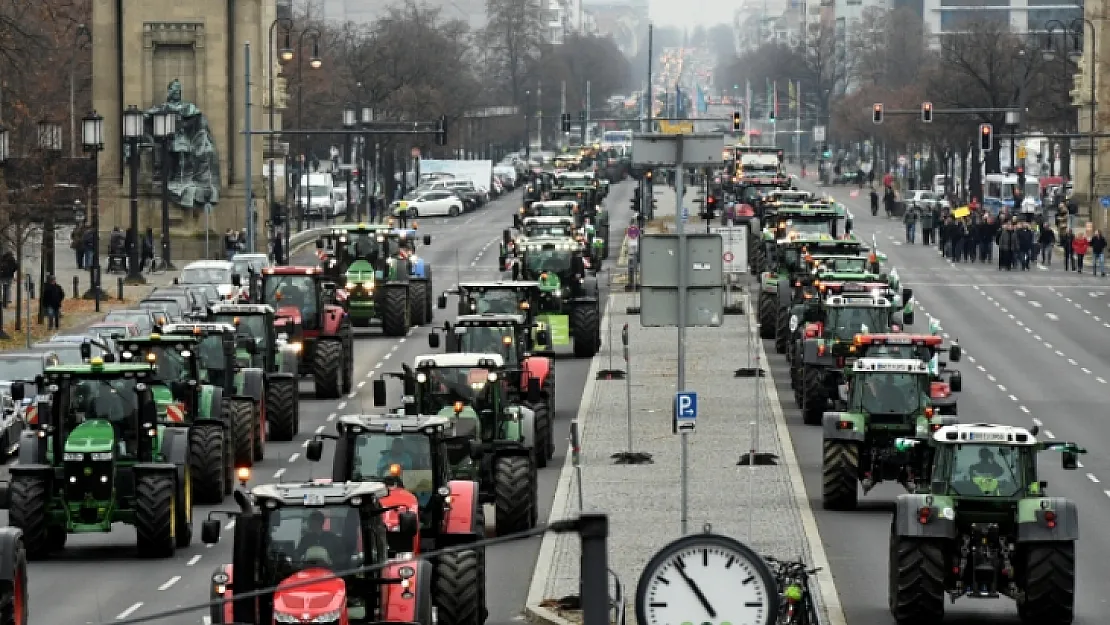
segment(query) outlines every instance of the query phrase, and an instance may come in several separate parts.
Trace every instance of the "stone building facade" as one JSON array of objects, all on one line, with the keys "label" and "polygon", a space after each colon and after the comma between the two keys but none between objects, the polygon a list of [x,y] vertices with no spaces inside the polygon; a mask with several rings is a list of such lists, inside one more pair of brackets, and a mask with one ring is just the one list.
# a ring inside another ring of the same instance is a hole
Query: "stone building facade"
[{"label": "stone building facade", "polygon": [[[1095,133],[1106,133],[1110,127],[1110,81],[1107,73],[1110,69],[1110,21],[1105,13],[1105,3],[1087,1],[1085,5],[1085,17],[1095,28],[1095,41],[1090,41],[1091,26],[1085,26],[1083,52],[1071,93],[1073,103],[1078,109],[1078,129],[1081,134],[1089,133],[1093,114]],[[1110,222],[1110,210],[1101,207],[1100,197],[1110,197],[1110,156],[1106,148],[1107,139],[1095,139],[1095,164],[1094,197],[1090,196],[1090,161],[1092,157],[1089,140],[1084,137],[1072,142],[1076,165],[1073,172],[1074,196],[1081,208],[1080,214],[1094,223],[1094,227],[1105,230]],[[1092,73],[1095,78],[1094,101],[1092,101],[1091,81]]]}]

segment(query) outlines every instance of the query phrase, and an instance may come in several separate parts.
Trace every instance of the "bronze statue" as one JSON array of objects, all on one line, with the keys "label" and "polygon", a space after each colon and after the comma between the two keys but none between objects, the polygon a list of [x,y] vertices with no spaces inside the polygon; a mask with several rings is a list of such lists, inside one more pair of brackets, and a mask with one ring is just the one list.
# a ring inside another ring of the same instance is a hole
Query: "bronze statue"
[{"label": "bronze statue", "polygon": [[219,200],[220,182],[219,158],[212,132],[202,111],[195,104],[182,100],[182,84],[175,78],[167,87],[167,98],[165,102],[146,111],[146,123],[148,131],[153,131],[153,115],[169,111],[178,115],[176,133],[170,144],[170,158],[159,166],[160,177],[168,183],[171,199],[183,208],[203,208],[205,204],[217,204]]}]

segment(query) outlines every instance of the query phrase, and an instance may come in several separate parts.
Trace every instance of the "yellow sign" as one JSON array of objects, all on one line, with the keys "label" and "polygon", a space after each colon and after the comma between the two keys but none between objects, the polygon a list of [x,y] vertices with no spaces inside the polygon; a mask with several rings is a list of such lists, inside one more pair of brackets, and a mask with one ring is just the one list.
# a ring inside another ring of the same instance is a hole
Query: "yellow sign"
[{"label": "yellow sign", "polygon": [[660,133],[673,135],[682,134],[693,134],[694,130],[694,121],[676,122],[662,121],[661,119],[658,123]]},{"label": "yellow sign", "polygon": [[1016,158],[1024,160],[1027,156],[1027,152],[1025,146],[1019,144],[1016,150]]},{"label": "yellow sign", "polygon": [[952,211],[952,216],[957,219],[967,217],[970,213],[970,208],[967,206],[962,206]]}]

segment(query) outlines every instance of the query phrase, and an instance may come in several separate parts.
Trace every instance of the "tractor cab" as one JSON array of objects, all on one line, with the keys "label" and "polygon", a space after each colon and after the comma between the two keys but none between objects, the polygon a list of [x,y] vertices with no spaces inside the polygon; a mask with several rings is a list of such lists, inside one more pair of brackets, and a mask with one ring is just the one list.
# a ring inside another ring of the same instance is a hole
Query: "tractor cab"
[{"label": "tractor cab", "polygon": [[374,264],[381,253],[379,233],[389,230],[388,226],[359,224],[355,225],[334,227],[316,240],[317,254],[321,261],[321,270],[327,275],[336,278],[345,274],[353,262],[360,260],[368,261]]},{"label": "tractor cab", "polygon": [[[212,608],[212,623],[368,623],[397,622],[431,625],[431,563],[409,560],[389,561],[386,525],[382,517],[395,511],[381,502],[388,494],[387,486],[379,481],[337,482],[318,480],[308,483],[263,485],[234,493],[240,509],[235,513],[233,563],[219,566],[213,574],[211,596],[214,601],[225,600]],[[217,544],[222,530],[220,519],[209,519],[202,524],[202,540],[208,544]],[[236,596],[262,592],[255,600],[236,600]],[[382,565],[381,570],[350,572],[360,567]],[[410,534],[416,529],[414,519],[402,524]]]},{"label": "tractor cab", "polygon": [[[956,415],[958,413],[955,393],[962,391],[962,376],[959,370],[948,369],[948,362],[960,362],[962,351],[959,343],[953,343],[945,350],[941,336],[910,334],[885,333],[881,334],[857,335],[854,340],[856,347],[856,355],[860,358],[916,358],[926,363],[930,377],[930,398],[940,414]],[[940,355],[947,351],[949,361],[942,361]]]},{"label": "tractor cab", "polygon": [[120,342],[121,362],[144,364],[153,368],[150,384],[158,408],[159,421],[179,425],[187,424],[199,406],[203,374],[201,369],[199,348],[203,337],[189,333],[154,334],[146,337],[135,337]]},{"label": "tractor cab", "polygon": [[885,255],[871,254],[864,256],[849,254],[827,253],[809,253],[806,259],[814,276],[818,277],[822,274],[830,274],[829,279],[836,279],[831,276],[843,276],[869,274],[877,280],[881,272],[881,263],[886,261]]},{"label": "tractor cab", "polygon": [[438,299],[437,307],[444,310],[447,306],[447,294],[458,295],[458,315],[513,314],[523,314],[531,320],[538,305],[540,295],[539,282],[526,280],[459,283],[456,290],[443,293]]},{"label": "tractor cab", "polygon": [[205,320],[210,323],[232,326],[235,332],[236,359],[240,366],[255,367],[271,371],[277,368],[275,361],[283,347],[288,344],[286,339],[279,336],[276,325],[276,316],[273,307],[265,304],[218,304],[210,307]]},{"label": "tractor cab", "polygon": [[[516,368],[531,356],[533,338],[530,325],[525,315],[488,313],[481,315],[460,315],[453,326],[448,322],[443,331],[448,353],[497,353],[503,356],[507,367]],[[429,335],[429,346],[433,349],[440,348],[440,335],[434,332]]]},{"label": "tractor cab", "polygon": [[[152,353],[159,357],[170,357],[171,351],[158,347],[159,343],[172,342],[176,336],[192,336],[196,338],[195,349],[190,351],[198,363],[197,380],[201,383],[229,390],[233,388],[235,373],[240,366],[236,356],[237,348],[250,349],[254,345],[252,337],[238,337],[234,325],[222,323],[197,323],[193,324],[168,324],[162,327],[164,334],[150,337],[154,341],[149,341],[144,345],[133,343],[137,350],[131,352],[133,358],[151,358]],[[127,347],[132,347],[132,342],[125,342]]]},{"label": "tractor cab", "polygon": [[533,216],[524,218],[521,228],[521,236],[526,239],[548,237],[573,238],[578,234],[575,219],[571,216]]},{"label": "tractor cab", "polygon": [[317,337],[325,326],[329,326],[344,314],[342,306],[337,303],[339,296],[336,283],[317,268],[307,267],[280,266],[263,269],[262,303],[271,306],[276,312],[279,332],[290,329],[300,329],[298,334],[286,332],[291,339],[304,337],[307,350],[309,341]]},{"label": "tractor cab", "polygon": [[907,430],[912,433],[916,424],[912,417],[920,415],[930,418],[935,414],[929,403],[930,379],[927,363],[915,358],[904,359],[867,357],[856,360],[847,376],[847,412],[868,415],[870,427]]},{"label": "tractor cab", "polygon": [[487,430],[492,429],[493,422],[506,408],[503,402],[507,381],[504,370],[505,362],[503,357],[495,352],[485,353],[460,353],[417,356],[414,365],[416,387],[413,399],[415,411],[406,409],[407,414],[433,414],[461,420],[475,420],[472,426],[458,425],[459,432],[483,430],[477,423],[481,419]]},{"label": "tractor cab", "polygon": [[558,297],[572,296],[582,290],[583,284],[581,279],[585,278],[589,263],[585,253],[585,246],[580,242],[571,238],[544,238],[529,240],[519,248],[519,257],[513,265],[513,279],[536,280],[543,294]]}]

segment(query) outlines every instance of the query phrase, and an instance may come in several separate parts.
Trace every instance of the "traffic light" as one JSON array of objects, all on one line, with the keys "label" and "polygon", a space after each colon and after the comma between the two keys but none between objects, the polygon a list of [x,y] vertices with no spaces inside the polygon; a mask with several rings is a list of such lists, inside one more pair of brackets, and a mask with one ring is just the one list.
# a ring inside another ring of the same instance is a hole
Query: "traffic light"
[{"label": "traffic light", "polygon": [[447,146],[447,135],[448,131],[447,124],[447,120],[446,116],[441,116],[437,123],[436,138],[436,146]]},{"label": "traffic light", "polygon": [[733,113],[732,123],[734,132],[738,132],[741,131],[741,113],[737,111]]},{"label": "traffic light", "polygon": [[980,149],[983,151],[991,151],[993,148],[993,126],[989,123],[984,123],[980,125]]},{"label": "traffic light", "polygon": [[932,123],[933,119],[933,104],[927,101],[922,103],[921,108],[921,118],[924,123]]},{"label": "traffic light", "polygon": [[715,211],[717,203],[717,198],[713,195],[708,195],[706,198],[705,209],[706,207],[706,218],[710,220],[714,219],[715,215]]},{"label": "traffic light", "polygon": [[587,117],[587,112],[584,110],[580,110],[578,116],[579,121],[584,123],[586,121]]},{"label": "traffic light", "polygon": [[873,124],[881,124],[883,121],[883,103],[874,103],[873,106]]},{"label": "traffic light", "polygon": [[569,113],[563,113],[561,116],[561,130],[565,133],[570,132],[571,128],[571,119]]}]

